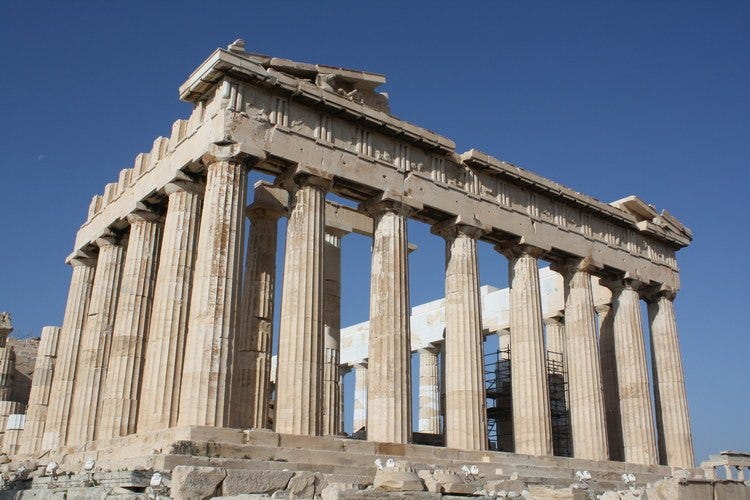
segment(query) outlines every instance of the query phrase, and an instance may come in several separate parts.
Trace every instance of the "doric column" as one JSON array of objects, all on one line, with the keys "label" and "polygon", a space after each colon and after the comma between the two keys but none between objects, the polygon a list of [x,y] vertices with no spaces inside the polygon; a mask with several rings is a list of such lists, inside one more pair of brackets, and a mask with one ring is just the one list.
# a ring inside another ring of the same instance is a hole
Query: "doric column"
[{"label": "doric column", "polygon": [[538,257],[542,254],[539,249],[525,245],[505,245],[498,248],[509,260],[510,294],[510,349],[515,453],[535,455],[552,455],[551,417],[544,343],[540,288],[538,269]]},{"label": "doric column", "polygon": [[331,181],[313,175],[301,174],[296,176],[290,195],[290,215],[288,219],[279,334],[278,375],[276,389],[275,418],[276,432],[303,435],[320,435],[322,398],[323,310],[323,264],[325,221],[325,195]]},{"label": "doric column", "polygon": [[216,146],[213,152],[202,157],[208,171],[198,239],[187,336],[185,342],[183,372],[181,384],[178,425],[227,426],[229,419],[229,401],[233,337],[239,318],[239,309],[244,219],[246,200],[247,168],[241,155],[235,155],[234,146]]},{"label": "doric column", "polygon": [[433,347],[418,349],[419,365],[419,418],[418,429],[420,433],[440,434],[440,394],[439,385],[438,356],[439,350]]},{"label": "doric column", "polygon": [[15,368],[16,356],[13,347],[9,345],[0,347],[0,401],[9,401],[11,398],[15,376]]},{"label": "doric column", "polygon": [[42,439],[44,434],[52,386],[52,381],[54,377],[55,364],[60,328],[52,326],[42,328],[41,338],[38,348],[27,409],[25,423],[19,451],[22,454],[35,454],[42,449]]},{"label": "doric column", "polygon": [[442,224],[433,228],[433,232],[445,237],[446,245],[445,315],[446,320],[445,343],[446,396],[445,437],[446,447],[466,450],[483,450],[487,448],[487,416],[484,377],[483,339],[477,253],[477,239],[482,233],[481,229],[463,224]]},{"label": "doric column", "polygon": [[326,435],[337,435],[342,431],[339,427],[339,399],[340,387],[339,380],[341,296],[341,240],[347,232],[332,228],[327,228],[325,236],[324,257],[323,317],[324,321],[323,370],[323,397],[321,434]]},{"label": "doric column", "polygon": [[624,453],[624,460],[628,462],[651,465],[658,464],[653,422],[640,306],[639,283],[628,279],[606,284],[612,288],[614,320],[614,347],[616,363]]},{"label": "doric column", "polygon": [[154,287],[154,297],[146,345],[137,428],[138,432],[147,432],[173,427],[177,422],[185,341],[187,333],[191,291],[200,219],[202,186],[193,182],[175,181],[165,186],[165,192],[168,196],[158,270]]},{"label": "doric column", "polygon": [[617,365],[614,347],[614,315],[611,305],[607,304],[596,306],[599,329],[599,348],[600,364],[602,371],[602,381],[608,441],[609,459],[613,461],[624,461],[621,420],[619,402],[619,392],[617,378]]},{"label": "doric column", "polygon": [[555,315],[550,317],[544,318],[543,322],[545,326],[546,346],[546,351],[561,355],[564,364],[565,358],[565,325],[564,316],[559,312]]},{"label": "doric column", "polygon": [[371,441],[395,443],[409,443],[411,435],[411,370],[410,317],[408,273],[407,207],[396,201],[380,201],[366,207],[374,219],[370,301],[370,330],[368,346],[368,371],[367,438]]},{"label": "doric column", "polygon": [[567,362],[570,415],[574,457],[600,461],[608,459],[608,447],[600,362],[598,351],[595,315],[590,268],[585,260],[577,260],[558,266],[564,278],[565,304],[565,350]]},{"label": "doric column", "polygon": [[101,412],[102,395],[103,384],[107,366],[120,286],[124,250],[117,236],[105,236],[96,240],[99,252],[89,308],[81,339],[81,345],[77,369],[75,375],[73,401],[68,428],[67,444],[73,445],[87,443],[95,439],[97,426]]},{"label": "doric column", "polygon": [[268,424],[271,358],[276,270],[277,229],[279,216],[283,215],[280,207],[259,204],[257,200],[247,209],[247,215],[250,220],[250,227],[244,277],[241,327],[235,339],[232,399],[231,405],[233,426],[240,428],[266,428]]},{"label": "doric column", "polygon": [[368,367],[367,362],[362,362],[354,365],[354,375],[355,379],[353,411],[353,435],[367,426],[367,405],[368,399],[367,395],[368,371]]},{"label": "doric column", "polygon": [[344,383],[345,375],[351,371],[351,367],[347,366],[339,366],[339,375],[338,410],[339,420],[338,424],[339,434],[343,434],[345,427],[345,389]]},{"label": "doric column", "polygon": [[121,284],[105,382],[103,388],[102,414],[98,423],[97,438],[104,439],[132,434],[136,431],[145,341],[148,335],[161,234],[160,215],[151,211],[139,210],[128,215],[127,219],[130,224],[130,235],[124,261]]},{"label": "doric column", "polygon": [[673,302],[674,293],[668,290],[663,290],[656,294],[648,303],[655,402],[659,452],[662,463],[673,467],[694,468],[694,456],[683,369]]},{"label": "doric column", "polygon": [[78,257],[71,260],[72,274],[62,328],[60,334],[58,351],[49,404],[42,443],[42,449],[55,449],[65,444],[67,438],[69,417],[71,410],[82,331],[88,312],[95,272],[95,260],[87,258]]}]

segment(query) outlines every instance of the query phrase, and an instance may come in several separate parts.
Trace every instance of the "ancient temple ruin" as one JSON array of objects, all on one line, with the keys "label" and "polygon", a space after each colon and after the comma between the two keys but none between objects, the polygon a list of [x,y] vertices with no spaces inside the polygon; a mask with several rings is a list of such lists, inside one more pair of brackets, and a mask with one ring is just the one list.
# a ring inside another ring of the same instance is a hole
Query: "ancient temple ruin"
[{"label": "ancient temple ruin", "polygon": [[[72,275],[62,327],[45,333],[20,446],[25,455],[52,458],[71,470],[92,458],[103,470],[120,464],[169,472],[176,466],[230,460],[279,460],[322,467],[345,461],[355,467],[371,466],[374,455],[453,467],[470,463],[489,478],[539,465],[573,480],[575,471],[586,467],[601,484],[613,483],[613,472],[634,472],[642,482],[670,475],[676,467],[696,471],[673,299],[681,286],[675,252],[691,243],[692,233],[674,217],[632,196],[608,204],[475,150],[457,153],[451,140],[390,115],[387,96],[376,91],[386,77],[363,71],[303,63],[246,52],[241,40],[210,55],[179,89],[180,98],[195,105],[189,119],[175,121],[170,138],[160,137],[93,200],[68,260]],[[436,323],[417,333],[409,301],[407,220],[427,222],[446,243],[445,292]],[[511,354],[512,454],[490,450],[483,340],[495,333]],[[340,323],[341,244],[352,231],[373,238],[369,322],[342,330]],[[553,428],[547,350],[564,356],[571,458],[553,457]],[[490,242],[497,249],[497,265],[509,265],[510,289],[502,291],[479,288],[477,242]],[[420,434],[440,434],[444,447],[413,444],[411,351],[420,352]],[[363,429],[366,440],[343,438],[341,376],[352,368],[356,374],[354,429]],[[283,283],[275,283],[278,220],[287,217]],[[274,296],[281,293],[277,372],[271,385]],[[257,183],[248,207],[248,171],[270,173],[276,181]],[[652,364],[648,367],[640,303],[646,300]],[[354,203],[344,205],[325,200],[329,192]],[[653,376],[654,414],[648,370]],[[540,273],[539,260],[553,263]]]}]

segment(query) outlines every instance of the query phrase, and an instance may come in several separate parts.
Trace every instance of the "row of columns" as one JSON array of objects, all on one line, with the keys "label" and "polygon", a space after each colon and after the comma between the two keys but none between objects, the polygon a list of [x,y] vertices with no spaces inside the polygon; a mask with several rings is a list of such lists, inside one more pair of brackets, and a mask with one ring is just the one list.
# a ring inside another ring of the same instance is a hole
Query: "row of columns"
[{"label": "row of columns", "polygon": [[[176,181],[165,188],[169,198],[165,218],[145,208],[130,215],[130,237],[125,243],[115,234],[99,238],[97,261],[83,255],[72,259],[73,272],[42,446],[49,448],[182,425],[267,427],[277,224],[282,211],[256,203],[247,213],[252,223],[243,282],[241,267],[247,170],[240,156],[206,156],[207,174],[205,190],[191,181]],[[340,247],[342,234],[325,230],[325,198],[332,181],[310,172],[301,172],[285,181],[290,194],[279,332],[279,350],[274,419],[277,432],[295,434],[338,434],[341,430],[341,375],[339,371]],[[566,291],[564,339],[570,385],[573,438],[576,457],[607,460],[612,438],[608,428],[614,397],[602,391],[608,377],[616,376],[625,461],[656,463],[656,452],[650,406],[637,291],[628,280],[613,288],[612,336],[601,332],[601,360],[599,356],[589,267],[581,260],[562,264]],[[411,438],[411,389],[407,224],[410,208],[398,199],[385,197],[362,205],[374,220],[370,305],[369,365],[355,367],[356,391],[364,391],[362,374],[367,373],[367,401],[355,408],[355,431],[365,426],[369,440],[406,444]],[[446,240],[446,267],[445,418],[446,446],[470,450],[485,450],[487,429],[483,372],[481,304],[478,278],[477,241],[483,232],[469,223],[440,223],[433,230]],[[516,452],[537,455],[551,455],[552,442],[538,268],[539,248],[509,243],[497,247],[509,259],[511,348]],[[674,463],[693,463],[672,301],[663,295],[650,308],[658,399],[681,398],[680,405],[657,404],[660,445]],[[420,429],[435,429],[436,413],[420,415]],[[425,367],[425,377],[437,377],[436,362]]]}]

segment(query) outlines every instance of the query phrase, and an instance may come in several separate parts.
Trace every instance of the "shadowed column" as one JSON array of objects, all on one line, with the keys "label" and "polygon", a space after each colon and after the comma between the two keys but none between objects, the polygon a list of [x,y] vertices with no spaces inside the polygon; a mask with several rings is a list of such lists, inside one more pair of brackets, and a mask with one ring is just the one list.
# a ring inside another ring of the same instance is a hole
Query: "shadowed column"
[{"label": "shadowed column", "polygon": [[67,440],[68,424],[73,396],[73,389],[76,377],[81,336],[88,310],[94,278],[96,261],[89,258],[77,257],[70,260],[72,268],[72,275],[63,323],[60,333],[58,353],[42,443],[42,450],[54,449],[64,445]]},{"label": "shadowed column", "polygon": [[97,431],[98,440],[135,433],[136,429],[144,346],[148,333],[161,232],[160,214],[146,211],[136,211],[127,216],[130,225],[130,235],[124,263],[117,310],[103,392],[102,412]]},{"label": "shadowed column", "polygon": [[145,350],[145,359],[137,428],[139,432],[153,431],[175,426],[177,422],[185,340],[187,332],[191,290],[200,217],[202,185],[186,181],[175,181],[165,186],[165,191],[168,196],[167,210],[164,223],[163,234],[148,337]]},{"label": "shadowed column", "polygon": [[243,157],[234,153],[234,146],[215,146],[213,152],[203,157],[207,172],[191,299],[189,324],[185,344],[185,352],[181,385],[178,425],[227,426],[229,419],[229,400],[233,338],[238,323],[241,286],[241,271],[247,171]]},{"label": "shadowed column", "polygon": [[269,413],[271,353],[273,326],[277,238],[278,220],[282,213],[281,207],[258,203],[257,198],[255,202],[248,207],[247,213],[250,223],[243,292],[243,317],[240,330],[235,339],[235,359],[234,363],[232,399],[233,426],[241,428],[263,428],[267,427]]},{"label": "shadowed column", "polygon": [[510,295],[510,336],[512,399],[515,449],[516,453],[535,455],[552,455],[551,417],[544,343],[540,288],[538,269],[538,258],[541,254],[541,250],[527,245],[504,245],[496,248],[509,259]]},{"label": "shadowed column", "polygon": [[341,389],[339,380],[341,297],[341,241],[346,232],[332,228],[327,228],[325,236],[324,261],[324,297],[323,302],[324,334],[323,381],[322,435],[336,435],[340,433],[339,396]]},{"label": "shadowed column", "polygon": [[117,236],[100,237],[96,242],[99,247],[99,254],[87,317],[81,339],[81,346],[75,378],[73,401],[70,417],[67,444],[83,444],[94,440],[97,425],[101,412],[101,396],[107,364],[117,305],[124,250]]},{"label": "shadowed column", "polygon": [[600,363],[602,370],[602,382],[605,407],[609,456],[610,460],[617,461],[624,461],[621,420],[620,413],[617,376],[617,365],[614,346],[614,313],[610,304],[605,304],[595,307],[598,315],[599,333],[599,347]]},{"label": "shadowed column", "polygon": [[661,463],[669,466],[688,468],[694,467],[694,456],[683,369],[673,302],[675,293],[669,290],[660,290],[648,303],[654,387],[659,454]]},{"label": "shadowed column", "polygon": [[288,220],[279,333],[278,375],[276,384],[275,421],[276,432],[303,435],[320,435],[322,403],[323,307],[323,259],[325,224],[325,195],[331,180],[303,173],[296,176],[290,191],[290,215]]},{"label": "shadowed column", "polygon": [[420,433],[436,434],[440,434],[440,393],[439,389],[438,356],[439,350],[433,347],[423,348],[418,350],[419,363],[419,416],[418,429]]}]

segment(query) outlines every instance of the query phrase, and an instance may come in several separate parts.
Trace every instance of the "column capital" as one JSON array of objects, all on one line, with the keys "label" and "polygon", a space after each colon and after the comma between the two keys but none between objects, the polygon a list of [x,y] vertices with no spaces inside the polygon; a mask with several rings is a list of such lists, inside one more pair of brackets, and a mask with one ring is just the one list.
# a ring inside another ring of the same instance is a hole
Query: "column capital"
[{"label": "column capital", "polygon": [[65,262],[73,267],[82,266],[92,267],[96,265],[96,258],[88,253],[81,250],[77,250],[72,253],[66,258]]},{"label": "column capital", "polygon": [[612,305],[608,303],[604,304],[596,305],[594,309],[599,314],[605,314],[612,310]]},{"label": "column capital", "polygon": [[95,242],[96,246],[100,248],[100,249],[106,247],[106,246],[119,245],[121,239],[120,235],[111,232],[107,232],[96,239]]},{"label": "column capital", "polygon": [[432,355],[436,355],[440,353],[440,347],[432,344],[429,344],[429,345],[418,348],[417,351],[419,353],[423,352],[428,353]]},{"label": "column capital", "polygon": [[126,218],[131,225],[137,222],[143,221],[148,222],[156,222],[161,216],[159,213],[153,210],[145,209],[137,209],[127,215]]},{"label": "column capital", "polygon": [[388,212],[392,212],[407,217],[417,211],[422,209],[423,205],[415,200],[408,198],[402,194],[389,190],[387,190],[374,197],[360,203],[359,210],[364,212],[373,217],[381,213]]},{"label": "column capital", "polygon": [[642,281],[633,278],[623,277],[608,277],[600,279],[600,284],[611,290],[613,295],[622,290],[630,290],[640,292],[644,285]]},{"label": "column capital", "polygon": [[672,301],[676,298],[677,290],[667,285],[656,284],[643,287],[641,293],[644,299],[648,302],[656,302],[662,298]]},{"label": "column capital", "polygon": [[203,183],[189,179],[176,178],[176,179],[166,184],[163,189],[168,196],[176,192],[189,192],[195,194],[201,194],[206,186]]},{"label": "column capital", "polygon": [[546,249],[527,244],[520,243],[518,239],[514,239],[499,243],[494,246],[495,250],[504,255],[509,261],[524,256],[530,256],[535,258],[539,258],[544,256],[546,252]]},{"label": "column capital", "polygon": [[483,235],[489,232],[489,228],[485,227],[476,219],[468,220],[461,215],[435,224],[431,227],[431,232],[448,240],[455,239],[461,234],[473,239],[478,239]]},{"label": "column capital", "polygon": [[565,323],[564,318],[564,314],[561,310],[551,316],[543,318],[544,325],[562,326]]},{"label": "column capital", "polygon": [[331,189],[333,182],[333,174],[307,165],[297,165],[296,167],[282,175],[277,179],[277,184],[285,189],[292,194],[302,187],[311,186],[319,188],[326,192]]},{"label": "column capital", "polygon": [[554,271],[566,277],[577,272],[585,272],[591,275],[603,269],[603,264],[594,260],[592,257],[583,257],[573,256],[571,257],[555,259],[549,267]]},{"label": "column capital", "polygon": [[234,163],[244,164],[248,163],[251,158],[251,156],[241,150],[240,144],[235,143],[217,144],[215,143],[210,146],[207,152],[202,155],[201,160],[202,163],[207,166],[217,162],[222,162],[224,161]]},{"label": "column capital", "polygon": [[245,216],[252,221],[258,219],[277,219],[287,214],[287,210],[281,206],[275,206],[268,203],[262,203],[254,202],[246,207]]}]

